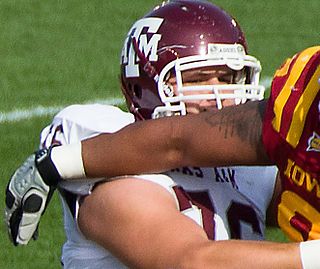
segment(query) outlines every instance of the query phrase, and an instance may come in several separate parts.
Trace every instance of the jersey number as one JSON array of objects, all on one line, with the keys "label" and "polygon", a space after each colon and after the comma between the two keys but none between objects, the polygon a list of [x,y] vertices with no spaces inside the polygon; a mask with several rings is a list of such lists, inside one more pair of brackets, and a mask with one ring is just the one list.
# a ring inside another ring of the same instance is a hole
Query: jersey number
[{"label": "jersey number", "polygon": [[291,240],[298,241],[304,241],[309,240],[320,239],[320,214],[318,210],[317,210],[306,201],[295,193],[291,191],[284,191],[281,197],[281,201],[278,207],[278,221],[279,225],[284,232],[289,236]]},{"label": "jersey number", "polygon": [[[214,240],[215,238],[215,229],[214,216],[215,210],[209,195],[206,191],[200,192],[190,192],[186,191],[180,186],[174,186],[173,189],[175,192],[179,202],[180,210],[183,211],[195,207],[201,212],[203,227],[208,236],[209,239]],[[245,222],[251,226],[253,231],[261,235],[263,234],[260,227],[258,218],[256,213],[254,209],[248,205],[240,203],[235,201],[231,201],[230,205],[226,213],[230,230],[230,235],[232,239],[241,239],[241,222]]]}]

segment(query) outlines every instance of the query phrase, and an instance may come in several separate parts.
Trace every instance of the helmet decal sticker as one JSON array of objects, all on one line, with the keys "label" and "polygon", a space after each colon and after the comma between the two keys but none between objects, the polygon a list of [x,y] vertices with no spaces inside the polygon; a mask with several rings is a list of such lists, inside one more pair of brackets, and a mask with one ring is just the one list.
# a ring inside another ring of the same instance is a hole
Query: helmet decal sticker
[{"label": "helmet decal sticker", "polygon": [[[121,57],[121,61],[124,66],[125,64],[125,77],[139,77],[139,65],[138,67],[139,58],[134,47],[132,40],[136,40],[135,42],[138,44],[139,50],[147,58],[151,61],[157,61],[158,59],[157,51],[159,42],[161,38],[161,34],[156,34],[162,23],[164,19],[158,18],[144,18],[139,20],[134,24],[130,30],[126,39],[125,44],[122,50]],[[148,39],[147,34],[152,34],[151,38]]]},{"label": "helmet decal sticker", "polygon": [[313,135],[309,138],[308,142],[308,146],[307,151],[315,151],[320,152],[320,136],[315,132],[313,132]]}]

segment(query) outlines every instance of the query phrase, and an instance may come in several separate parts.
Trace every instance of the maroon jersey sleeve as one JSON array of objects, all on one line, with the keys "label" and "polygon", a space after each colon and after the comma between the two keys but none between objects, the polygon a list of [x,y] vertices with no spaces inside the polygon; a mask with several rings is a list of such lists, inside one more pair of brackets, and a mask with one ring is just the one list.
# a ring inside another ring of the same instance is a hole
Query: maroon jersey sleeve
[{"label": "maroon jersey sleeve", "polygon": [[309,48],[297,54],[293,58],[288,60],[276,71],[272,84],[270,96],[264,119],[263,130],[263,142],[269,156],[278,166],[282,182],[282,192],[279,199],[277,219],[280,227],[292,240],[299,241],[320,238],[320,126],[319,122],[320,116],[320,46]]}]

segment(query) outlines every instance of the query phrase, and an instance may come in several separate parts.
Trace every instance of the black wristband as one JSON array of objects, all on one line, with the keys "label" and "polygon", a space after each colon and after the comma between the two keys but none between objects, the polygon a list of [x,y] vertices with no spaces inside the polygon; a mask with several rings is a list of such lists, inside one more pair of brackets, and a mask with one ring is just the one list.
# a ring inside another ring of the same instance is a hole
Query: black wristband
[{"label": "black wristband", "polygon": [[41,176],[46,184],[53,187],[56,187],[57,185],[62,179],[57,170],[51,159],[51,151],[52,147],[47,148],[41,149],[35,152],[35,164]]}]

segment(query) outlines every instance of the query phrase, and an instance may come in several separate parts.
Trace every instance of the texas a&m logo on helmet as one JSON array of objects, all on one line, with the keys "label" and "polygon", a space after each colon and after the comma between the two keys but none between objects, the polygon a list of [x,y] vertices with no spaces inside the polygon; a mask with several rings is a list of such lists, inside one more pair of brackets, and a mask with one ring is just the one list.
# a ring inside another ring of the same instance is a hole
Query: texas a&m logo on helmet
[{"label": "texas a&m logo on helmet", "polygon": [[129,32],[124,44],[121,55],[121,64],[125,66],[124,72],[126,77],[139,77],[140,74],[139,69],[139,61],[142,61],[145,57],[146,62],[151,61],[157,61],[158,59],[157,51],[159,42],[161,38],[161,34],[156,34],[163,21],[163,18],[155,18],[151,17],[149,18],[143,18],[137,21],[132,27]]}]

